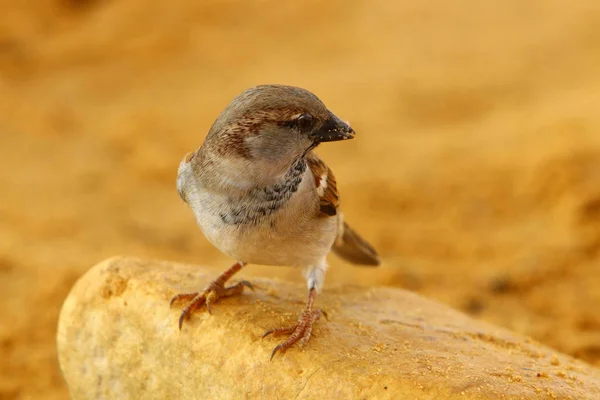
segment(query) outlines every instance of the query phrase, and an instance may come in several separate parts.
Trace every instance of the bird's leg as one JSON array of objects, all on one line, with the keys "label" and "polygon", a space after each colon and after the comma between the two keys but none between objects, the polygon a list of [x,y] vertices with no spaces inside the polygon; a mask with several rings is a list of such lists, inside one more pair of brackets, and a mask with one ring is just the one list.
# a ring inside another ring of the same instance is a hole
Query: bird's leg
[{"label": "bird's leg", "polygon": [[241,262],[237,262],[212,282],[201,292],[185,293],[176,295],[171,299],[170,304],[181,301],[189,301],[188,305],[182,310],[179,320],[179,329],[181,329],[184,320],[188,319],[193,312],[203,305],[205,305],[209,313],[211,313],[211,304],[219,298],[241,294],[245,286],[253,290],[255,289],[250,282],[243,280],[233,286],[225,287],[225,283],[247,263]]},{"label": "bird's leg", "polygon": [[309,292],[307,306],[300,316],[297,323],[288,327],[278,328],[269,330],[263,334],[263,338],[271,334],[275,335],[288,334],[290,335],[287,340],[277,345],[273,350],[271,356],[271,360],[278,351],[285,352],[288,348],[297,343],[302,346],[307,343],[311,335],[313,323],[319,319],[322,313],[322,309],[313,309],[313,304],[317,295],[317,289],[313,286]]}]

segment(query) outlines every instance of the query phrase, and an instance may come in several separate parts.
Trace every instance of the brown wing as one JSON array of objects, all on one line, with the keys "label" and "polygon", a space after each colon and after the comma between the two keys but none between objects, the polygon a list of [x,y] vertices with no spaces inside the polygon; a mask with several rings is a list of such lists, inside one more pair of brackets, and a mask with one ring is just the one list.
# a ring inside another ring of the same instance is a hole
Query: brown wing
[{"label": "brown wing", "polygon": [[321,159],[312,152],[307,157],[308,165],[315,179],[315,184],[320,202],[319,217],[326,217],[337,216],[339,225],[338,232],[338,238],[334,243],[332,249],[337,255],[352,263],[361,265],[376,266],[380,264],[379,256],[372,246],[360,236],[344,222],[343,216],[339,209],[340,204],[335,177],[333,173]]},{"label": "brown wing", "polygon": [[338,217],[341,223],[339,228],[338,237],[334,243],[332,249],[337,255],[346,260],[355,264],[367,266],[378,266],[381,262],[376,250],[344,221],[341,212]]},{"label": "brown wing", "polygon": [[321,217],[334,216],[337,214],[339,205],[339,197],[338,195],[336,181],[332,171],[327,166],[315,153],[309,153],[307,160],[308,166],[314,177],[316,189],[319,196],[320,214]]}]

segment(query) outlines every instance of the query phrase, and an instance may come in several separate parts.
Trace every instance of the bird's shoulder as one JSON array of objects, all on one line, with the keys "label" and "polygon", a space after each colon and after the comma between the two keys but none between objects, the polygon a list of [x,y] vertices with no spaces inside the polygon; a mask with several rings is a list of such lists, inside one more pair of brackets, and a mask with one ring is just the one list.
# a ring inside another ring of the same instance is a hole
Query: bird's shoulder
[{"label": "bird's shoulder", "polygon": [[315,153],[311,152],[307,155],[306,159],[308,167],[314,178],[315,189],[319,198],[319,215],[323,217],[331,216],[335,216],[338,212],[340,201],[335,177],[332,171]]}]

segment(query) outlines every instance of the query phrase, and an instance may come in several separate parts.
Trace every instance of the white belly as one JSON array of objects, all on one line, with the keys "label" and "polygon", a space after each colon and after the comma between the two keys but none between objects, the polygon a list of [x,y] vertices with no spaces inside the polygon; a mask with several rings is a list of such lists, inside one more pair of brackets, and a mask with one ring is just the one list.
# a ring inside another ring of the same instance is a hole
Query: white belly
[{"label": "white belly", "polygon": [[[284,206],[262,219],[256,224],[233,224],[225,222],[221,214],[230,207],[231,201],[226,195],[210,192],[197,185],[187,185],[186,200],[194,212],[199,226],[209,241],[225,254],[237,260],[255,264],[297,266],[305,267],[325,264],[324,260],[336,237],[338,226],[336,217],[316,217],[318,210],[318,202],[312,176],[308,170],[297,190]],[[180,179],[193,179],[193,177],[183,175]]]}]

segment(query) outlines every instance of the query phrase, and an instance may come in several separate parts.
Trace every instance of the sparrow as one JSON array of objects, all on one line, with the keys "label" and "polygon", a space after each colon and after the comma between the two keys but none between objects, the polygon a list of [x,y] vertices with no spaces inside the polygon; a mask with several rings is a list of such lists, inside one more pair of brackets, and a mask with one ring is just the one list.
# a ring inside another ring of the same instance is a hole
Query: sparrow
[{"label": "sparrow", "polygon": [[180,196],[190,207],[202,232],[214,246],[237,262],[200,292],[177,294],[169,304],[186,300],[187,306],[182,310],[179,320],[179,330],[194,311],[205,305],[210,314],[213,303],[219,298],[241,294],[245,288],[255,289],[250,282],[243,280],[231,286],[224,286],[231,277],[249,263],[273,266],[303,267],[308,287],[308,303],[293,326],[268,330],[264,335],[288,335],[287,339],[272,349],[271,358],[279,351],[284,352],[294,344],[304,345],[310,338],[313,325],[321,316],[322,310],[314,307],[315,299],[322,288],[327,267],[326,257],[331,250],[343,259],[358,265],[375,266],[380,264],[379,256],[370,244],[359,236],[344,220],[334,174],[313,151],[320,143],[347,140],[355,137],[354,130],[330,111],[319,98],[309,91],[298,87],[279,85],[260,85],[243,91],[223,110],[211,127],[202,145],[195,151],[187,154],[178,166],[177,189]]}]

